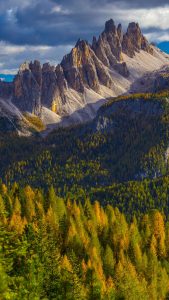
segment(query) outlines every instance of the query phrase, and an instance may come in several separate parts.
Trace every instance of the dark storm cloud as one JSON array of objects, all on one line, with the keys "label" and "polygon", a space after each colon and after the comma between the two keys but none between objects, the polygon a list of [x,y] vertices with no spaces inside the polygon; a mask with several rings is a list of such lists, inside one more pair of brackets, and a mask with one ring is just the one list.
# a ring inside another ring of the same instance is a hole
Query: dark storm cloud
[{"label": "dark storm cloud", "polygon": [[[0,67],[2,71],[2,59],[4,70],[9,69],[13,69],[25,59],[32,59],[32,57],[38,58],[38,47],[46,46],[50,47],[44,49],[42,61],[48,60],[57,62],[61,55],[66,53],[69,48],[73,46],[78,38],[82,38],[91,41],[93,35],[98,36],[103,29],[106,20],[113,18],[116,23],[121,22],[125,31],[128,22],[135,21],[139,22],[144,32],[150,40],[155,41],[169,40],[169,5],[168,1],[161,0],[160,3],[156,0],[134,0],[126,1],[120,0],[116,1],[108,0],[0,0],[0,40],[3,42],[0,46]],[[8,53],[11,47],[13,47],[12,58],[11,55],[9,64]],[[6,50],[5,55],[1,53],[2,49],[3,44]],[[14,51],[18,46],[21,52]]]},{"label": "dark storm cloud", "polygon": [[[95,6],[98,5],[104,5],[109,3],[110,4],[114,3],[125,6],[132,7],[142,7],[140,8],[147,7],[155,7],[161,5],[163,6],[168,5],[168,1],[166,0],[162,0],[159,4],[159,0],[148,0],[150,1],[144,0],[117,0],[119,1],[111,0],[90,0],[91,6],[97,7]],[[86,1],[82,1],[72,0],[74,1],[64,0],[65,1],[59,0],[52,0],[52,2],[62,4],[68,7],[70,7],[73,5],[78,5],[78,3],[80,3],[79,7],[80,6],[82,2],[86,3],[84,2]]]},{"label": "dark storm cloud", "polygon": [[[152,1],[138,0],[136,1],[132,0],[128,1],[92,0],[71,0],[73,1],[67,0],[21,0],[0,0],[0,24],[1,28],[0,33],[0,40],[6,41],[15,44],[22,45],[26,44],[31,45],[53,45],[51,46],[73,44],[77,38],[81,37],[85,39],[91,39],[93,33],[97,35],[102,29],[105,20],[111,17],[118,21],[124,21],[119,19],[119,10],[138,8],[159,6],[159,1],[154,0]],[[160,6],[167,4],[167,1],[160,1]],[[133,17],[131,16],[131,22]]]}]

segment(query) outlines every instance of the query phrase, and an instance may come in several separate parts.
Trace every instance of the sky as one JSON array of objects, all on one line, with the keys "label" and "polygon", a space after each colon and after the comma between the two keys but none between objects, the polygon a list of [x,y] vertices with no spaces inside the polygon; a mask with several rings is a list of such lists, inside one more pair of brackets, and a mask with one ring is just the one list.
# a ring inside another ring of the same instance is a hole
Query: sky
[{"label": "sky", "polygon": [[121,23],[125,32],[129,22],[135,21],[139,23],[142,30],[150,42],[154,42],[160,46],[164,51],[169,52],[169,1],[163,0],[76,0],[0,0],[0,78],[3,78],[6,73],[5,80],[11,80],[11,74],[16,74],[17,70],[22,62],[37,59],[43,63],[48,62],[55,65],[60,62],[63,56],[69,52],[79,38],[91,41],[94,34],[98,36],[103,30],[105,22],[110,18],[114,19],[116,24]]}]

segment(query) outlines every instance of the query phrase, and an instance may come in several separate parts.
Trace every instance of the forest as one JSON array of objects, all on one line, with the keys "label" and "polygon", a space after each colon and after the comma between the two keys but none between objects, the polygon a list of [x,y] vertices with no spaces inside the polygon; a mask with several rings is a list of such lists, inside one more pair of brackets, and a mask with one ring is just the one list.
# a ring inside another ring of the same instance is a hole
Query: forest
[{"label": "forest", "polygon": [[[114,183],[143,180],[145,178],[153,179],[159,177],[168,175],[168,157],[169,121],[168,117],[169,113],[169,104],[165,93],[154,96],[150,94],[140,95],[125,96],[109,101],[105,106],[101,107],[95,120],[85,124],[67,128],[59,128],[44,136],[39,133],[34,134],[32,137],[18,137],[15,133],[0,135],[0,157],[4,157],[0,162],[0,176],[7,185],[16,181],[23,186],[28,184],[34,187],[40,187],[47,188],[52,185],[63,190],[66,186],[69,190],[75,185],[87,189],[94,187],[110,186]],[[114,105],[126,102],[126,106],[121,108],[117,106],[114,111]],[[141,107],[140,113],[136,111]],[[105,121],[107,125],[103,127]]]},{"label": "forest", "polygon": [[154,208],[139,218],[133,215],[130,221],[126,221],[126,216],[116,207],[108,204],[103,207],[98,201],[91,203],[90,199],[84,195],[83,201],[81,200],[59,197],[56,190],[51,186],[45,194],[39,189],[34,189],[29,186],[22,188],[15,183],[10,189],[1,182],[0,190],[0,299],[10,299],[14,300],[27,299],[97,299],[137,299],[169,299],[169,223],[163,213]]},{"label": "forest", "polygon": [[[101,108],[96,119],[89,123],[68,128],[59,128],[44,137],[40,132],[36,132],[30,137],[18,137],[16,133],[0,134],[0,169],[0,300],[71,300],[75,299],[94,300],[129,300],[158,300],[169,299],[169,151],[168,147],[169,131],[169,105],[165,94],[154,97],[151,93],[146,95],[134,95],[128,99],[123,97],[115,99],[113,103],[124,103],[126,109],[116,106],[117,110],[113,109],[112,100]],[[32,119],[36,126],[38,119]]]}]

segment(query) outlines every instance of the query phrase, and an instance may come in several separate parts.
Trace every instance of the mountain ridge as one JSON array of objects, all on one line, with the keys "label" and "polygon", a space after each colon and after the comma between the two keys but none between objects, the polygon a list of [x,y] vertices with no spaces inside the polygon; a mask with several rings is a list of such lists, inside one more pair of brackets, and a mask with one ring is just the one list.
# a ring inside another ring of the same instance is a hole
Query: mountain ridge
[{"label": "mountain ridge", "polygon": [[[94,37],[91,46],[87,41],[79,39],[74,47],[69,54],[65,55],[60,63],[55,67],[46,62],[42,67],[39,61],[27,62],[21,65],[13,83],[8,84],[0,81],[0,96],[10,102],[9,100],[22,112],[26,112],[34,114],[41,118],[45,125],[59,123],[64,118],[74,114],[74,119],[70,118],[66,126],[75,123],[84,122],[94,118],[98,109],[102,103],[106,102],[108,97],[115,97],[122,94],[138,92],[140,88],[142,92],[146,91],[146,84],[137,84],[137,80],[143,76],[148,72],[150,78],[150,73],[159,70],[169,64],[169,56],[163,53],[157,48],[150,44],[143,35],[138,24],[134,22],[130,23],[124,34],[120,23],[116,28],[115,22],[111,19],[105,23],[105,28],[98,38]],[[160,78],[160,85],[164,84]],[[136,83],[133,90],[130,88]],[[153,91],[153,87],[149,91]]]}]

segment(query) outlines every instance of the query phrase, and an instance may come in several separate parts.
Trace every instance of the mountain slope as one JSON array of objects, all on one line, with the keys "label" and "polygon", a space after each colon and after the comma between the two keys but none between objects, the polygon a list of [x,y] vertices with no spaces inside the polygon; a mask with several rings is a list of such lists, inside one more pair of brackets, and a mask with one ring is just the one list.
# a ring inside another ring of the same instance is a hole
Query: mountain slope
[{"label": "mountain slope", "polygon": [[0,98],[0,130],[1,134],[16,134],[20,136],[29,136],[33,133],[38,132],[45,129],[45,128],[41,120],[36,116],[30,115],[27,113],[23,114],[10,100]]},{"label": "mountain slope", "polygon": [[[137,23],[130,23],[126,33],[123,33],[121,24],[116,27],[112,19],[105,23],[105,28],[98,39],[94,37],[91,46],[87,41],[79,40],[69,54],[64,57],[60,64],[55,67],[47,63],[41,66],[40,62],[36,61],[29,63],[25,63],[21,66],[17,75],[14,80],[13,84],[8,89],[1,81],[0,86],[0,95],[11,97],[13,103],[23,112],[33,113],[41,117],[45,124],[54,124],[60,122],[61,118],[71,116],[70,120],[67,119],[65,124],[69,125],[73,123],[83,122],[94,118],[99,107],[110,97],[115,97],[122,94],[142,91],[143,93],[148,89],[146,84],[140,84],[138,80],[146,75],[152,78],[151,74],[156,71],[156,77],[163,67],[169,65],[169,56],[150,44],[143,35]],[[151,85],[150,91],[154,91],[154,86]]]},{"label": "mountain slope", "polygon": [[[4,155],[4,160],[1,164],[1,176],[9,181],[17,181],[24,185],[29,184],[36,186],[48,186],[52,184],[63,189],[66,185],[69,189],[78,186],[89,188],[96,186],[108,186],[115,182],[122,182],[130,180],[141,180],[145,178],[154,178],[168,174],[168,164],[169,116],[169,97],[167,92],[163,94],[141,94],[130,96],[125,96],[113,99],[100,108],[95,119],[91,122],[87,124],[66,129],[59,129],[54,131],[44,138],[40,138],[23,140],[24,146],[24,154],[22,151],[22,140],[20,140],[20,146],[18,151],[18,142],[13,141],[13,154]],[[5,147],[0,150],[5,154]]]}]

